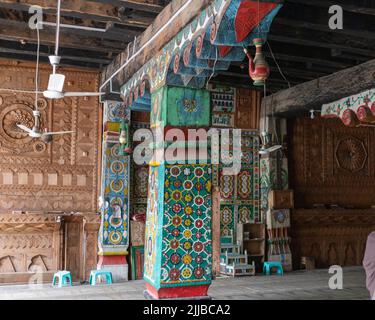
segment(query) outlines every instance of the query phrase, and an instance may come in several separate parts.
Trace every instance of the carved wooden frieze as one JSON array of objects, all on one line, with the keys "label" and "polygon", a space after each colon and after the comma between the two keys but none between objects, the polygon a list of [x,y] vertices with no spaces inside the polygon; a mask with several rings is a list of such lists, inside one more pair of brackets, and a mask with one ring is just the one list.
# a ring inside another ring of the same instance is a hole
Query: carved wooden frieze
[{"label": "carved wooden frieze", "polygon": [[316,262],[316,267],[323,268],[334,265],[347,266],[356,266],[362,264],[367,237],[371,232],[375,230],[375,210],[347,209],[328,210],[322,209],[294,209],[291,214],[292,234],[292,251],[294,258],[295,266],[297,269],[302,256],[314,257]]},{"label": "carved wooden frieze", "polygon": [[[73,252],[72,248],[82,248],[81,254],[76,257],[76,264],[80,267],[76,270],[71,269],[72,273],[77,273],[81,280],[88,278],[90,271],[96,267],[97,259],[97,244],[98,232],[100,224],[100,216],[93,214],[82,215],[78,213],[72,216],[68,215],[48,213],[44,214],[31,213],[27,214],[0,214],[0,283],[4,281],[6,274],[15,273],[10,280],[12,282],[25,281],[18,279],[23,279],[22,274],[32,271],[46,273],[55,271],[66,267],[63,262],[65,252]],[[75,223],[79,226],[79,222],[83,220],[83,229],[75,228],[65,228],[64,225],[67,221]],[[70,233],[72,229],[77,229],[78,233],[74,234]],[[78,238],[83,240],[77,242]]]},{"label": "carved wooden frieze", "polygon": [[60,239],[59,235],[61,222],[57,215],[29,214],[0,214],[0,279],[3,272],[26,272],[38,270],[43,271],[55,270],[59,268],[60,244]]},{"label": "carved wooden frieze", "polygon": [[[34,122],[32,113],[35,102],[35,95],[31,93],[15,93],[3,91],[0,94],[0,212],[9,212],[13,210],[26,211],[69,211],[95,212],[97,208],[97,199],[98,177],[100,120],[99,115],[99,99],[95,97],[71,97],[55,100],[45,99],[41,94],[38,99],[38,106],[41,113],[41,125],[49,131],[75,131],[74,135],[55,135],[51,144],[46,144],[39,139],[32,139],[15,125],[22,124],[32,128]],[[3,88],[30,90],[35,90],[35,65],[31,63],[17,63],[2,61],[0,65],[0,80]],[[98,74],[94,72],[70,69],[59,70],[66,75],[65,91],[98,91]],[[43,65],[40,71],[40,89],[46,88],[51,70],[50,65]]]}]

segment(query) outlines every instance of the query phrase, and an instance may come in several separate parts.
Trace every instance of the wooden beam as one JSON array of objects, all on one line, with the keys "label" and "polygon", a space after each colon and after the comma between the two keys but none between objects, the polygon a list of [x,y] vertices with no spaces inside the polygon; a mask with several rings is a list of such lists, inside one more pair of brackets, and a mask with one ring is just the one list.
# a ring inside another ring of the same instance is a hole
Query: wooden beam
[{"label": "wooden beam", "polygon": [[[75,0],[63,0],[61,8],[61,16],[70,17],[86,20],[91,20],[105,22],[111,21],[112,22],[116,22],[123,25],[137,27],[144,29],[148,27],[152,22],[154,16],[144,16],[133,14],[128,17],[120,15],[118,8],[110,4],[100,3],[93,3],[89,1]],[[52,0],[19,0],[16,2],[12,0],[0,0],[0,8],[10,9],[19,11],[28,12],[30,6],[34,5],[38,5],[43,8],[43,14],[56,14],[56,1]]]},{"label": "wooden beam", "polygon": [[[74,61],[70,60],[65,60],[60,63],[61,68],[62,67],[78,67],[93,70],[99,71],[101,66],[95,63]],[[5,53],[0,51],[0,59],[10,60],[15,61],[13,60],[20,61],[30,61],[35,63],[35,58],[29,55],[20,54],[12,53]],[[40,62],[45,64],[49,64],[49,59],[46,57],[40,57]]]},{"label": "wooden beam", "polygon": [[312,30],[327,32],[344,35],[360,38],[375,39],[375,32],[368,31],[368,29],[359,28],[355,29],[351,29],[347,27],[341,30],[333,30],[329,28],[328,23],[324,24],[316,23],[304,20],[284,18],[282,17],[276,17],[273,23],[288,26],[296,28],[304,28]]},{"label": "wooden beam", "polygon": [[350,39],[346,39],[345,41],[341,41],[338,34],[333,36],[336,37],[336,43],[334,42],[328,41],[323,37],[319,35],[314,36],[310,30],[310,36],[307,36],[307,34],[293,35],[283,35],[281,31],[280,34],[275,34],[273,30],[268,36],[268,39],[274,41],[279,42],[290,43],[303,46],[308,46],[316,48],[322,48],[337,49],[374,58],[375,58],[375,51],[367,48],[363,49],[352,45],[350,45]]},{"label": "wooden beam", "polygon": [[[116,9],[114,6],[106,4],[101,4],[93,3],[89,1],[75,0],[63,0],[61,6],[61,15],[74,17],[81,18],[85,17],[86,19],[97,20],[107,20],[118,21],[119,19],[116,15]],[[19,0],[15,1],[11,0],[0,0],[0,7],[10,9],[22,11],[28,11],[30,6],[37,5],[43,8],[43,14],[56,14],[56,9],[57,1],[49,0]]]},{"label": "wooden beam", "polygon": [[281,91],[271,96],[266,97],[261,104],[266,104],[270,110],[271,102],[275,114],[282,116],[286,116],[316,108],[320,108],[324,103],[328,103],[369,89],[375,87],[375,60],[371,60],[363,64],[347,69],[338,72],[318,79],[303,83],[289,89]]},{"label": "wooden beam", "polygon": [[[193,0],[184,11],[163,32],[156,37],[154,41],[147,46],[131,63],[118,74],[117,79],[121,85],[123,84],[148,61],[153,57],[170,41],[190,22],[205,8],[214,0]],[[164,25],[166,25],[173,15],[185,4],[187,0],[174,0],[158,15],[154,21],[137,40],[135,45],[133,44],[135,51],[136,51],[149,41]],[[122,61],[125,61],[127,54],[127,50],[125,50],[102,72],[102,83],[105,81],[122,66]]]},{"label": "wooden beam", "polygon": [[371,15],[375,15],[375,9],[374,4],[372,7],[368,5],[368,0],[363,0],[347,1],[337,0],[333,1],[323,0],[285,0],[286,3],[293,3],[319,7],[328,8],[333,5],[340,5],[344,11],[361,14]]},{"label": "wooden beam", "polygon": [[[66,60],[81,62],[86,62],[94,64],[102,65],[106,65],[110,63],[111,61],[110,59],[98,58],[88,57],[83,55],[83,56],[76,55],[72,55],[66,54],[61,53],[62,57],[62,63],[65,59]],[[36,53],[36,48],[37,47],[29,48],[29,50],[17,48],[13,48],[8,45],[4,45],[0,40],[0,52],[5,53],[31,56],[31,59],[35,59],[32,57],[36,57],[37,51]],[[47,52],[43,51],[40,51],[40,56],[49,58],[48,57],[51,53],[53,51],[47,50]],[[62,49],[59,51],[63,52],[63,48],[59,48]]]},{"label": "wooden beam", "polygon": [[96,2],[114,5],[114,6],[128,8],[136,11],[152,13],[156,14],[160,13],[163,9],[164,7],[160,5],[152,3],[147,2],[144,0],[92,0],[90,1]]},{"label": "wooden beam", "polygon": [[[119,53],[126,45],[125,43],[121,43],[118,41],[112,41],[90,38],[76,35],[75,31],[61,29],[60,44],[65,47],[84,50],[102,52],[112,52]],[[24,41],[32,43],[37,43],[36,31],[29,28],[28,24],[25,22],[13,21],[5,19],[0,19],[0,39],[11,41]],[[55,46],[55,31],[52,29],[43,28],[40,32],[41,43],[52,46]]]}]

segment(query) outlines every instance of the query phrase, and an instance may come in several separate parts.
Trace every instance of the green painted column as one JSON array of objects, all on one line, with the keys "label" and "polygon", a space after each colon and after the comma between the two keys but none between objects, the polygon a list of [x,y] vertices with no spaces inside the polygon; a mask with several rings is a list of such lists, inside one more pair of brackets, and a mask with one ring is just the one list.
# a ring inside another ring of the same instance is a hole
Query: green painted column
[{"label": "green painted column", "polygon": [[[179,298],[207,298],[207,293],[212,277],[212,251],[211,218],[212,203],[211,194],[211,166],[206,158],[199,164],[190,163],[186,160],[180,160],[176,163],[168,163],[168,159],[155,158],[150,164],[149,186],[146,228],[144,278],[147,283],[145,295],[156,299]],[[151,118],[151,128],[171,133],[171,129],[208,128],[210,123],[210,96],[208,91],[164,86],[152,95]],[[163,154],[165,146],[159,141],[155,141],[159,148],[156,152],[157,156]]]}]

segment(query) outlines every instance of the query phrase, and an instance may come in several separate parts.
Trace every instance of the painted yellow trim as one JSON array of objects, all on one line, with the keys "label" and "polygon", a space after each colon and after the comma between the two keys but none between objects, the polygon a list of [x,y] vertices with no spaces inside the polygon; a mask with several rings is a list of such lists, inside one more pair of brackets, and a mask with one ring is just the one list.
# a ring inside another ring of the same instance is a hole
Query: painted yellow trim
[{"label": "painted yellow trim", "polygon": [[151,128],[156,128],[161,127],[160,122],[156,122],[158,123],[151,124],[150,127]]},{"label": "painted yellow trim", "polygon": [[150,161],[149,164],[150,166],[155,167],[159,166],[162,164],[160,162],[154,161]]},{"label": "painted yellow trim", "polygon": [[129,253],[128,251],[125,251],[121,252],[99,252],[98,255],[101,256],[115,256],[128,255]]}]

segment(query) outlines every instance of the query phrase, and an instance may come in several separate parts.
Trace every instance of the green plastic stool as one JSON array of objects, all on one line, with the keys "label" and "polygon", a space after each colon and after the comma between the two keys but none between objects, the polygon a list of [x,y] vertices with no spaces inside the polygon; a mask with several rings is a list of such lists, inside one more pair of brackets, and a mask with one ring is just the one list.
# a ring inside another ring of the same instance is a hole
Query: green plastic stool
[{"label": "green plastic stool", "polygon": [[56,286],[56,281],[58,281],[58,287],[68,286],[72,286],[72,279],[70,271],[58,271],[58,272],[54,274],[53,279],[52,285],[55,286]]},{"label": "green plastic stool", "polygon": [[281,262],[275,261],[270,261],[268,262],[264,262],[263,269],[263,273],[267,275],[269,275],[271,274],[271,270],[272,268],[276,268],[277,270],[277,274],[282,275],[283,275],[283,268]]},{"label": "green plastic stool", "polygon": [[96,281],[98,276],[105,276],[107,285],[108,284],[112,284],[112,274],[110,271],[104,270],[92,270],[90,274],[90,276],[89,281],[90,285],[96,285]]}]

